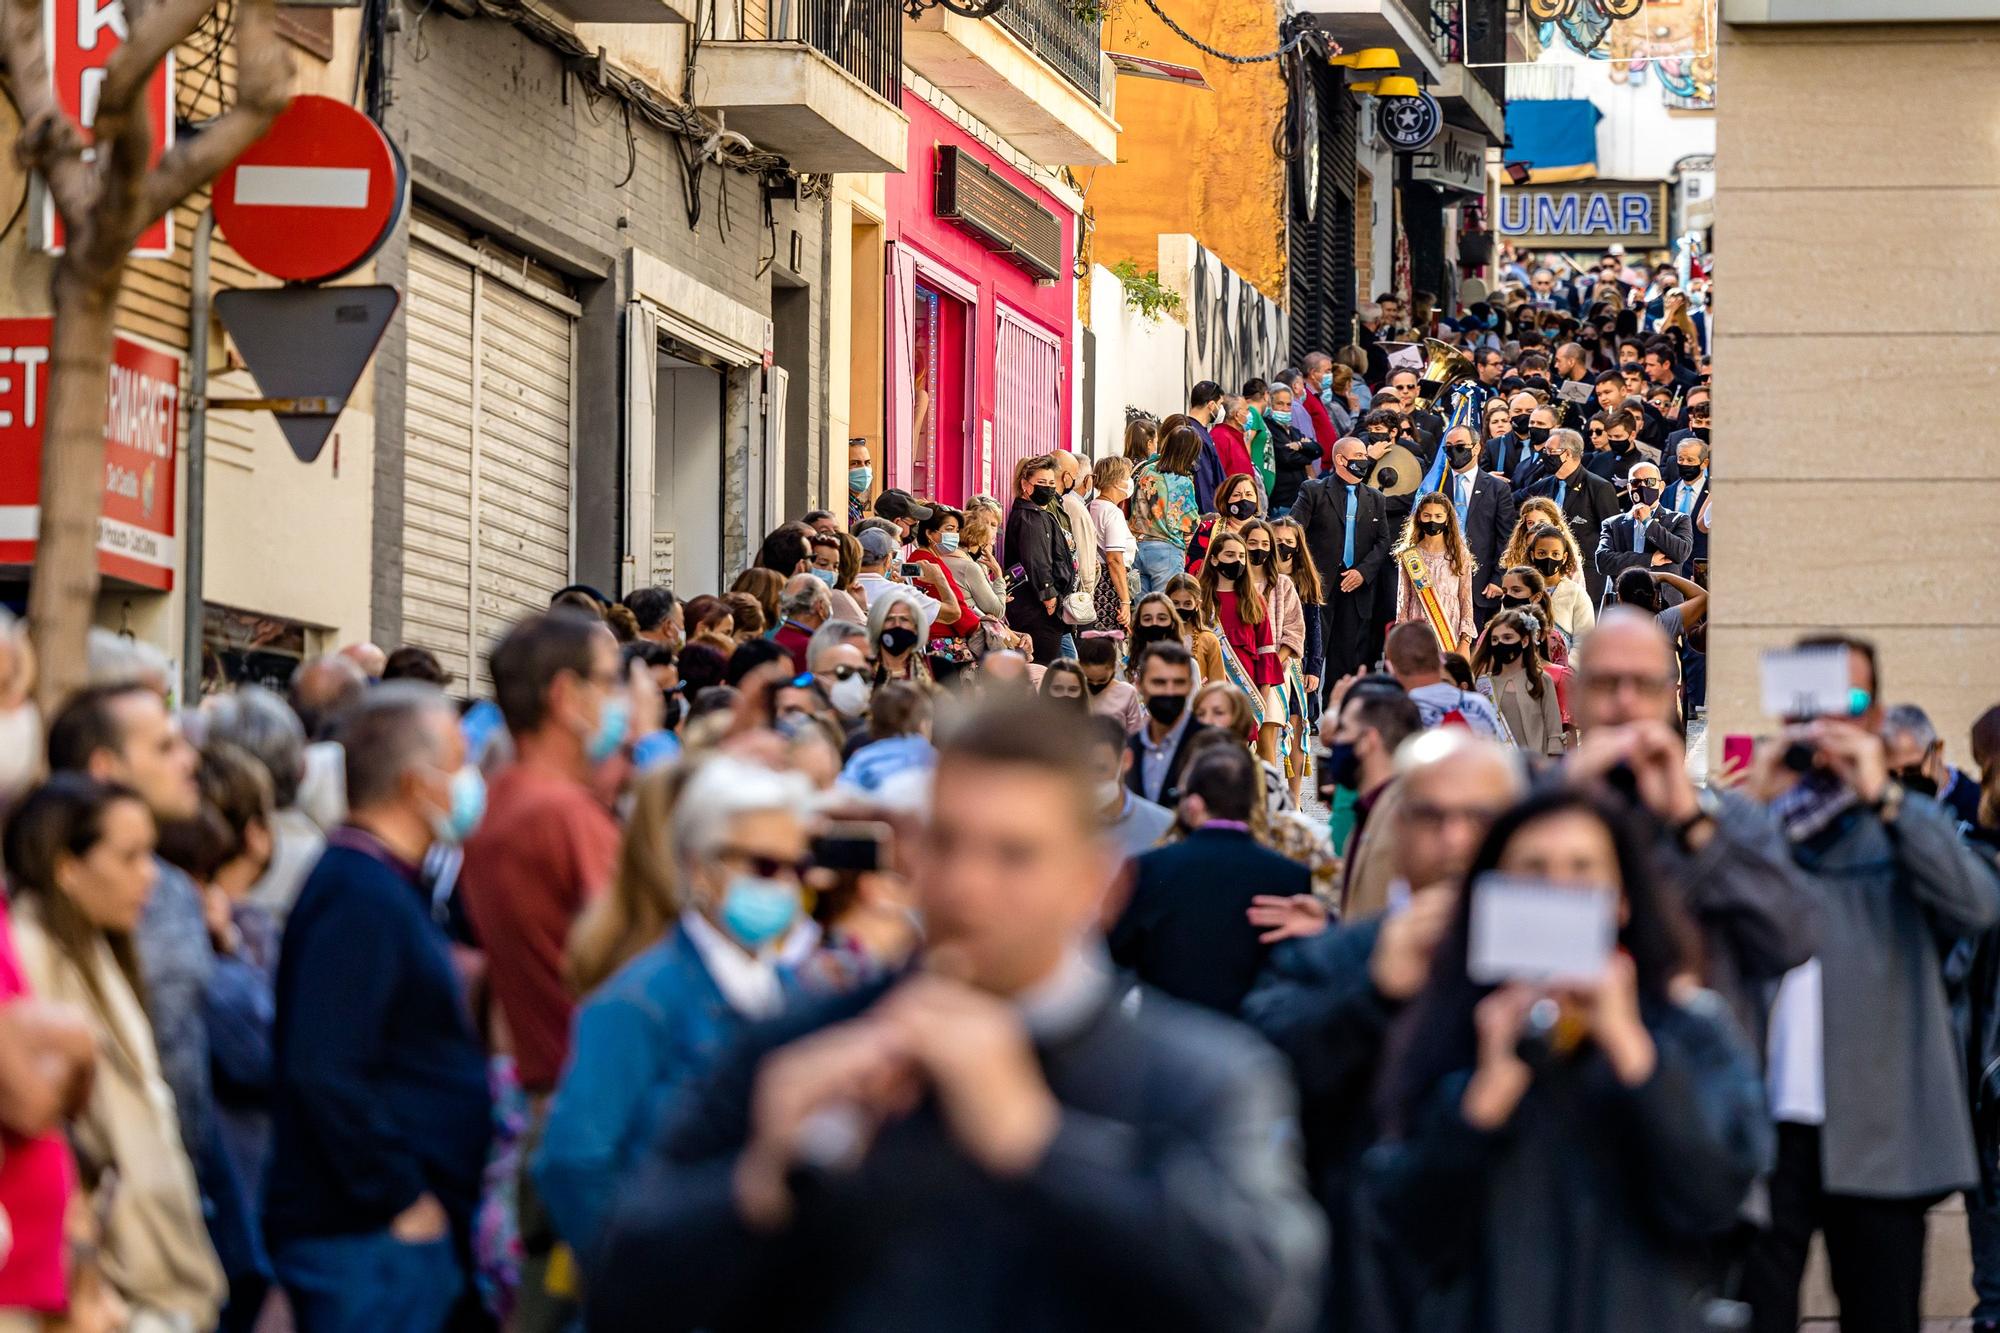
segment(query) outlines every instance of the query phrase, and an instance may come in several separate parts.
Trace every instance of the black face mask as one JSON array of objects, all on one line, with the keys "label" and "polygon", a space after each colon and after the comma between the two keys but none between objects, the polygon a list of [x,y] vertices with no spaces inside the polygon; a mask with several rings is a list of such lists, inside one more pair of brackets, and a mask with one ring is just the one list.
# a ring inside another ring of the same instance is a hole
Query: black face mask
[{"label": "black face mask", "polygon": [[1047,506],[1056,498],[1056,489],[1050,485],[1038,485],[1031,489],[1030,498],[1031,502],[1038,506]]},{"label": "black face mask", "polygon": [[1320,774],[1323,783],[1331,787],[1353,791],[1357,790],[1360,779],[1359,762],[1353,742],[1335,742],[1329,748],[1322,760]]},{"label": "black face mask", "polygon": [[1229,503],[1226,508],[1228,515],[1240,521],[1252,517],[1256,511],[1255,501],[1238,499]]},{"label": "black face mask", "polygon": [[1192,607],[1180,608],[1176,607],[1177,614],[1183,623],[1190,626],[1198,624],[1198,608]]},{"label": "black face mask", "polygon": [[1495,641],[1489,645],[1489,653],[1494,663],[1502,667],[1509,666],[1521,658],[1524,646],[1519,643],[1506,643]]},{"label": "black face mask", "polygon": [[1345,464],[1346,469],[1353,474],[1358,482],[1365,482],[1371,473],[1377,460],[1364,456],[1349,460]]},{"label": "black face mask", "polygon": [[1180,720],[1186,708],[1188,696],[1183,694],[1151,695],[1144,701],[1147,712],[1155,722],[1164,727],[1171,727]]},{"label": "black face mask", "polygon": [[1109,678],[1102,683],[1093,681],[1085,676],[1085,687],[1092,696],[1100,694],[1109,687],[1112,682]]},{"label": "black face mask", "polygon": [[1503,608],[1512,609],[1527,607],[1533,604],[1533,598],[1503,595],[1500,600]]},{"label": "black face mask", "polygon": [[1227,562],[1215,561],[1213,565],[1214,570],[1221,579],[1232,583],[1240,579],[1244,572],[1244,565],[1239,562]]},{"label": "black face mask", "polygon": [[1450,465],[1454,470],[1462,470],[1471,463],[1473,456],[1473,451],[1470,446],[1458,445],[1447,446],[1447,458]]},{"label": "black face mask", "polygon": [[1657,502],[1661,494],[1661,488],[1653,484],[1634,485],[1632,492],[1634,499],[1638,504],[1651,505]]},{"label": "black face mask", "polygon": [[1622,455],[1628,453],[1633,449],[1635,442],[1632,438],[1619,439],[1611,437],[1608,442],[1615,453]]},{"label": "black face mask", "polygon": [[1920,767],[1894,771],[1890,776],[1909,792],[1932,798],[1937,797],[1938,789],[1936,782],[1924,774]]},{"label": "black face mask", "polygon": [[915,647],[918,641],[918,634],[916,630],[898,626],[885,629],[880,634],[880,645],[883,652],[892,656],[899,656],[907,653]]},{"label": "black face mask", "polygon": [[1278,548],[1280,563],[1289,564],[1296,560],[1298,548],[1292,544],[1281,544]]},{"label": "black face mask", "polygon": [[1267,566],[1272,558],[1272,551],[1268,549],[1254,549],[1247,550],[1246,557],[1251,566],[1261,568]]},{"label": "black face mask", "polygon": [[1146,626],[1142,625],[1135,628],[1132,634],[1133,654],[1136,659],[1140,649],[1154,642],[1179,642],[1179,634],[1173,626]]},{"label": "black face mask", "polygon": [[1425,537],[1442,535],[1447,529],[1447,523],[1436,521],[1427,521],[1418,523],[1417,531]]},{"label": "black face mask", "polygon": [[1698,425],[1690,428],[1693,435],[1704,443],[1711,442],[1710,427],[1706,425]]},{"label": "black face mask", "polygon": [[1543,426],[1530,426],[1527,431],[1527,438],[1531,445],[1540,446],[1548,441],[1552,428]]},{"label": "black face mask", "polygon": [[1525,434],[1529,429],[1532,415],[1525,413],[1512,415],[1510,419],[1513,430],[1516,434]]},{"label": "black face mask", "polygon": [[1698,480],[1704,470],[1705,465],[1699,462],[1683,462],[1679,465],[1682,478],[1689,481]]},{"label": "black face mask", "polygon": [[1531,565],[1547,579],[1554,579],[1560,574],[1564,562],[1558,559],[1543,558],[1531,560]]}]

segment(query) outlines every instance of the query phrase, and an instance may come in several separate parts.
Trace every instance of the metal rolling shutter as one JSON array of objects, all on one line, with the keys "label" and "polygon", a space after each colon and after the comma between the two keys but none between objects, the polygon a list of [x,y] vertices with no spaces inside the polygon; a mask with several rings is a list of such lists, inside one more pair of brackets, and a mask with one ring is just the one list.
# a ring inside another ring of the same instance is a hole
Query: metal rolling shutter
[{"label": "metal rolling shutter", "polygon": [[991,463],[982,459],[980,488],[1010,506],[1014,497],[1014,469],[1023,460],[1061,447],[1060,341],[1004,307],[999,307],[995,359],[996,390]]},{"label": "metal rolling shutter", "polygon": [[555,279],[519,259],[476,248],[438,225],[420,221],[413,229],[409,273],[409,384],[406,406],[404,641],[430,648],[473,694],[491,691],[484,659],[492,641],[515,619],[546,607],[551,594],[569,582],[572,557],[573,321],[579,309]]}]

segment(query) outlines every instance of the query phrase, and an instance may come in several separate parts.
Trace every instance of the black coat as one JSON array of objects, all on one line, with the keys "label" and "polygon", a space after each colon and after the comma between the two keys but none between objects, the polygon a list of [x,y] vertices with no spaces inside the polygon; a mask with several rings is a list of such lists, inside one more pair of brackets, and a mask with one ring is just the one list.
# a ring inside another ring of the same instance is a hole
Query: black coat
[{"label": "black coat", "polygon": [[602,1242],[588,1259],[586,1320],[591,1333],[653,1333],[668,1330],[865,1333],[950,1329],[957,1333],[1055,1333],[1141,1329],[1215,1333],[1296,1332],[1311,1321],[1324,1255],[1324,1231],[1306,1194],[1290,1124],[1294,1105],[1280,1060],[1237,1025],[1158,996],[1127,1013],[1103,977],[1034,1043],[1034,1055],[1060,1108],[1061,1122],[1044,1158],[1016,1179],[997,1180],[958,1149],[934,1100],[883,1127],[853,1169],[795,1171],[793,1219],[777,1234],[751,1232],[737,1216],[732,1171],[749,1137],[755,1079],[774,1049],[863,1013],[894,983],[877,984],[751,1031],[679,1110],[617,1199]]},{"label": "black coat", "polygon": [[[1485,597],[1482,590],[1490,584],[1497,585],[1505,571],[1500,566],[1517,523],[1518,505],[1507,481],[1489,472],[1479,471],[1473,474],[1472,490],[1465,509],[1464,538],[1475,563],[1473,583],[1476,607],[1483,613],[1490,613],[1498,604],[1498,599]],[[1456,503],[1457,476],[1447,471],[1440,489]]]},{"label": "black coat", "polygon": [[1268,952],[1246,915],[1254,895],[1290,895],[1311,893],[1310,873],[1305,866],[1259,846],[1246,831],[1198,829],[1181,841],[1145,853],[1134,860],[1132,894],[1107,939],[1113,961],[1133,972],[1140,981],[1175,998],[1233,1016],[1261,970]]},{"label": "black coat", "polygon": [[1532,455],[1532,448],[1524,438],[1510,432],[1484,442],[1481,449],[1480,467],[1482,471],[1499,473],[1507,476],[1510,482],[1518,485],[1522,479],[1518,474],[1522,466]]},{"label": "black coat", "polygon": [[1600,600],[1605,579],[1594,567],[1593,557],[1598,545],[1600,529],[1606,521],[1623,511],[1611,483],[1581,467],[1566,480],[1545,474],[1519,496],[1545,496],[1553,498],[1562,492],[1561,507],[1579,549],[1584,555],[1586,589],[1594,601]]},{"label": "black coat", "polygon": [[1628,513],[1616,515],[1603,523],[1592,562],[1596,572],[1604,579],[1608,595],[1615,592],[1616,579],[1626,570],[1634,568],[1651,569],[1654,554],[1664,554],[1672,562],[1660,568],[1676,573],[1690,557],[1693,547],[1691,518],[1656,504],[1654,513],[1644,526],[1643,550],[1634,551],[1634,545],[1639,539],[1637,521]]},{"label": "black coat", "polygon": [[1075,555],[1067,535],[1053,512],[1018,497],[1009,510],[1004,535],[1005,569],[1011,600],[1042,602],[1065,595],[1076,587]]},{"label": "black coat", "polygon": [[1319,443],[1298,433],[1290,424],[1273,413],[1266,413],[1265,418],[1269,432],[1275,472],[1270,499],[1271,509],[1286,509],[1293,505],[1306,480],[1311,464],[1325,453]]},{"label": "black coat", "polygon": [[1143,731],[1128,737],[1127,746],[1131,759],[1126,777],[1126,787],[1134,793],[1170,809],[1178,804],[1180,796],[1180,783],[1189,759],[1191,742],[1196,734],[1208,729],[1191,719],[1170,759],[1164,784],[1157,796],[1149,795],[1143,788],[1142,767],[1145,753],[1142,743]]},{"label": "black coat", "polygon": [[1404,1333],[1415,1294],[1408,1267],[1380,1243],[1358,1180],[1363,1155],[1379,1135],[1372,1099],[1395,1020],[1404,1007],[1377,990],[1369,966],[1385,919],[1379,917],[1277,945],[1241,1009],[1242,1018],[1287,1056],[1300,1097],[1300,1124],[1313,1193],[1328,1217],[1331,1244],[1327,1291],[1319,1327],[1326,1333]]},{"label": "black coat", "polygon": [[[1338,595],[1340,576],[1347,567],[1341,560],[1345,527],[1346,481],[1330,473],[1305,484],[1290,515],[1304,531],[1306,543],[1321,577],[1327,601]],[[1382,575],[1394,537],[1389,522],[1385,500],[1380,492],[1364,484],[1356,488],[1355,568],[1362,573],[1365,593]]]},{"label": "black coat", "polygon": [[1656,1073],[1638,1088],[1625,1088],[1593,1049],[1540,1072],[1505,1130],[1488,1135],[1467,1125],[1461,1107],[1470,1068],[1439,1079],[1415,1111],[1405,1137],[1370,1151],[1366,1173],[1395,1247],[1427,1269],[1421,1311],[1412,1326],[1428,1333],[1706,1333],[1704,1298],[1713,1269],[1713,1243],[1733,1225],[1750,1183],[1772,1163],[1774,1138],[1762,1081],[1719,999],[1703,992],[1690,1007],[1647,1004],[1643,1017],[1658,1052]]}]

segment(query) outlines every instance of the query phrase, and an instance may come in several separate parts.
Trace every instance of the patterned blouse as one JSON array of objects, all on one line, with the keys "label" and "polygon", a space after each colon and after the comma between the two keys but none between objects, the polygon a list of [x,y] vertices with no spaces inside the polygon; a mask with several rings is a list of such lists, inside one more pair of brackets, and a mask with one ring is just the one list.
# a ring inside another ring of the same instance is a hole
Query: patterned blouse
[{"label": "patterned blouse", "polygon": [[1193,478],[1159,471],[1157,460],[1149,460],[1134,472],[1134,488],[1130,506],[1132,535],[1139,542],[1165,542],[1185,551],[1200,519]]},{"label": "patterned blouse", "polygon": [[[1470,643],[1474,636],[1474,591],[1471,577],[1455,573],[1447,551],[1430,552],[1418,547],[1430,585],[1435,593],[1447,623],[1454,626],[1461,645]],[[1410,578],[1403,568],[1401,552],[1391,555],[1397,570],[1398,583],[1396,625],[1412,621],[1428,623],[1428,618],[1415,594]]]}]

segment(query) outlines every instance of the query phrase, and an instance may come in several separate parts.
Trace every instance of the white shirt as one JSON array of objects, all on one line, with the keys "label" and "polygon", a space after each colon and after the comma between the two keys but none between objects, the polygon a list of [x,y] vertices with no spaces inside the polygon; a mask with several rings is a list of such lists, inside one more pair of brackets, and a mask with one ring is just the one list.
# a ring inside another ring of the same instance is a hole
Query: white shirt
[{"label": "white shirt", "polygon": [[1774,1121],[1815,1126],[1826,1123],[1822,970],[1816,957],[1785,974],[1771,1015],[1768,1048],[1767,1087]]},{"label": "white shirt", "polygon": [[1090,502],[1089,513],[1097,533],[1099,549],[1104,553],[1121,552],[1129,559],[1136,553],[1136,545],[1126,517],[1114,504],[1100,499]]},{"label": "white shirt", "polygon": [[941,603],[925,591],[908,583],[892,581],[880,573],[862,573],[857,576],[856,585],[862,595],[861,600],[864,608],[871,605],[883,589],[895,589],[914,599],[923,614],[926,628],[935,622],[941,609]]},{"label": "white shirt", "polygon": [[739,1013],[754,1020],[775,1016],[783,1006],[783,994],[777,971],[777,950],[768,950],[753,958],[698,911],[688,909],[679,920],[725,1000]]}]

